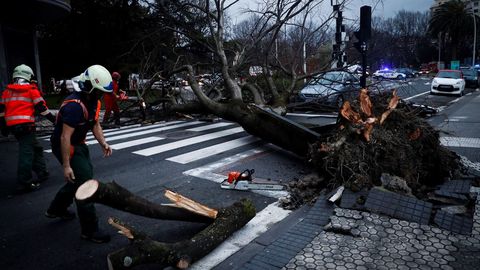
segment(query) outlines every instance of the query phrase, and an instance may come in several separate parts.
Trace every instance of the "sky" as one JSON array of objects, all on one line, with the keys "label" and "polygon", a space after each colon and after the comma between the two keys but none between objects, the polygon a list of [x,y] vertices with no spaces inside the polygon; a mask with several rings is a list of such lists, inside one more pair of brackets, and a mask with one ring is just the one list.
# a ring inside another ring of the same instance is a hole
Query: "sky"
[{"label": "sky", "polygon": [[[421,11],[419,12],[427,11],[433,4],[434,0],[384,0],[383,5],[381,4],[377,6],[372,15],[373,16],[385,17],[386,18],[395,16],[396,13],[401,10],[414,11]],[[373,0],[352,0],[352,7],[357,10],[357,13],[359,13],[359,8],[364,5],[372,5]]]},{"label": "sky", "polygon": [[[419,11],[421,12],[429,10],[434,1],[435,0],[383,0],[383,4],[379,4],[372,12],[372,16],[376,16],[386,18],[395,16],[396,13],[401,10],[414,11]],[[360,11],[360,7],[364,5],[369,5],[373,7],[375,0],[351,0],[344,12],[344,17],[352,19],[358,19]],[[247,6],[255,10],[256,4],[262,0],[240,0],[231,11],[235,14],[232,16],[237,23],[249,16],[243,14],[243,11]],[[331,10],[330,0],[325,0],[324,8],[330,12]],[[333,0],[334,3],[337,0]]]}]

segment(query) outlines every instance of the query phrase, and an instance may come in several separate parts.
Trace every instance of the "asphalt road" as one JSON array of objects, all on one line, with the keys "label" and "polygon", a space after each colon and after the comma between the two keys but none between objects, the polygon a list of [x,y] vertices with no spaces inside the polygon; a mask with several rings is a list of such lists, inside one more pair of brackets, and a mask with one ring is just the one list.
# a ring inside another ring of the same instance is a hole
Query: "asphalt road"
[{"label": "asphalt road", "polygon": [[[271,145],[251,137],[235,124],[223,121],[213,122],[198,122],[190,120],[176,123],[160,123],[144,127],[133,126],[106,132],[106,138],[115,150],[112,157],[103,158],[99,146],[95,144],[90,145],[91,155],[95,170],[95,178],[105,182],[113,180],[138,195],[158,203],[167,202],[163,195],[164,190],[169,189],[214,208],[225,207],[244,197],[252,198],[259,216],[249,233],[244,232],[245,237],[256,237],[289,213],[273,204],[282,193],[244,192],[221,189],[219,183],[230,170],[256,169],[255,176],[284,182],[288,182],[309,172],[302,159]],[[106,257],[108,253],[123,247],[129,243],[105,222],[109,216],[114,216],[149,234],[154,239],[164,242],[174,242],[189,238],[203,228],[203,224],[174,221],[153,220],[118,211],[101,205],[97,206],[101,227],[113,235],[111,243],[99,245],[80,240],[79,220],[67,221],[50,220],[43,215],[55,193],[63,183],[62,169],[51,153],[47,137],[41,139],[51,176],[38,191],[29,194],[10,196],[15,188],[17,149],[16,141],[11,138],[0,141],[0,186],[0,262],[0,269],[106,269]],[[456,101],[457,97],[428,95],[429,79],[418,78],[404,82],[382,82],[383,87],[397,87],[399,95],[408,100],[442,109]],[[332,121],[332,115],[314,116],[312,120],[327,123]],[[210,262],[198,265],[196,269],[207,269]],[[223,261],[220,255],[212,261]],[[148,266],[142,269],[156,268]]]}]

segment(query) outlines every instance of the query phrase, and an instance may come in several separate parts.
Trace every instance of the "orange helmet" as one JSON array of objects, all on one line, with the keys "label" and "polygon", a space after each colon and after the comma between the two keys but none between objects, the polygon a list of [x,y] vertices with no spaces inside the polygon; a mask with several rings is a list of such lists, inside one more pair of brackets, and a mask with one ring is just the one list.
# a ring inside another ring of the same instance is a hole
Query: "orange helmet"
[{"label": "orange helmet", "polygon": [[113,72],[112,74],[112,78],[115,80],[120,80],[121,79],[121,75],[117,72]]}]

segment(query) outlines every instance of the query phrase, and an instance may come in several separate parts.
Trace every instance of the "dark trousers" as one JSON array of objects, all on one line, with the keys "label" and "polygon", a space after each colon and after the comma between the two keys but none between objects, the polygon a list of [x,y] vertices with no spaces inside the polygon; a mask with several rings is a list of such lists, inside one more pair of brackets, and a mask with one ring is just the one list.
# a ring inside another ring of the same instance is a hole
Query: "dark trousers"
[{"label": "dark trousers", "polygon": [[47,179],[48,173],[43,153],[43,148],[38,141],[35,134],[35,127],[31,126],[20,126],[12,127],[12,131],[16,138],[19,144],[19,151],[17,173],[17,180],[20,185],[28,185],[33,181],[32,176],[32,171],[36,172],[39,182]]},{"label": "dark trousers", "polygon": [[[82,144],[74,146],[74,151],[70,161],[70,164],[75,177],[74,183],[68,182],[58,191],[54,199],[51,203],[48,211],[56,213],[64,211],[71,205],[74,199],[75,193],[79,186],[88,180],[93,179],[93,167],[90,160],[89,151],[87,145]],[[82,233],[92,233],[98,230],[98,221],[95,208],[94,203],[87,203],[75,200],[77,207],[77,211],[80,223],[82,229]],[[62,162],[60,148],[52,146],[53,152],[61,164]]]}]

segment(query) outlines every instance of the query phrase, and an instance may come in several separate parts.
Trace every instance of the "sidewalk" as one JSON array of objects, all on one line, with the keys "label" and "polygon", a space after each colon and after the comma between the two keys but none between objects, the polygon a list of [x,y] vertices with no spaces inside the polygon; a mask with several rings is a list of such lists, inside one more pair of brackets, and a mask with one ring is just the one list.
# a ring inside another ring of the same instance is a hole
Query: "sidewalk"
[{"label": "sidewalk", "polygon": [[[288,218],[272,227],[269,231],[217,266],[213,269],[248,269],[252,270],[271,269],[477,269],[480,262],[480,188],[470,186],[473,178],[467,177],[449,182],[439,187],[435,192],[450,199],[465,200],[469,197],[475,202],[473,219],[457,214],[455,206],[436,209],[431,203],[378,189],[372,189],[366,195],[345,191],[339,206],[329,203],[326,196],[320,196],[313,207],[306,206],[296,211]],[[451,119],[458,117],[465,120],[465,114],[474,119],[480,115],[480,100],[479,91],[450,106],[446,111]],[[457,125],[442,125],[445,120],[440,116],[429,121],[444,131],[447,126],[450,132],[455,131],[451,136],[479,137],[480,125],[466,122],[469,128],[462,129]],[[478,176],[479,151],[462,145],[458,150],[466,154],[469,159],[473,158],[467,166],[473,167],[472,173]],[[361,195],[366,198],[364,205],[358,205],[357,200]]]}]

